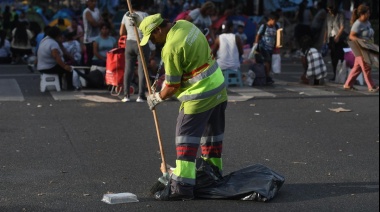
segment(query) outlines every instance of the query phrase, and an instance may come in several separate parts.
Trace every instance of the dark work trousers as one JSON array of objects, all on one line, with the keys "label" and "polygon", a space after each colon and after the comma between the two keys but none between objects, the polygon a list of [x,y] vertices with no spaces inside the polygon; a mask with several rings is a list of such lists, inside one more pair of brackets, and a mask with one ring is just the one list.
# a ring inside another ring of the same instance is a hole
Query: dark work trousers
[{"label": "dark work trousers", "polygon": [[[131,40],[127,40],[125,51],[125,62],[124,85],[124,96],[128,96],[130,95],[129,90],[133,77],[135,70],[136,63],[137,61],[138,71],[138,75],[139,97],[145,97],[146,83],[144,71],[139,51],[137,43],[137,41]],[[148,62],[149,57],[150,53],[150,50],[149,45],[146,45],[141,47],[143,51],[144,57],[147,64]]]},{"label": "dark work trousers", "polygon": [[[92,64],[92,60],[94,56],[93,46],[93,42],[91,43],[87,43],[85,44],[86,48],[87,61],[83,61],[86,66],[91,66]],[[84,58],[83,56],[82,58]]]},{"label": "dark work trousers", "polygon": [[176,134],[177,166],[175,172],[173,172],[173,179],[177,181],[181,181],[195,186],[195,179],[191,179],[184,177],[185,173],[195,173],[195,160],[199,146],[201,146],[202,157],[217,167],[222,171],[222,151],[225,127],[225,111],[227,106],[227,102],[224,102],[207,111],[196,114],[184,114],[184,110],[181,110],[177,118]]},{"label": "dark work trousers", "polygon": [[73,88],[72,73],[67,71],[57,64],[53,68],[49,69],[39,70],[40,73],[53,74],[58,74],[59,76],[60,84],[62,89],[62,78],[64,74],[67,83],[67,87],[68,89],[72,89]]},{"label": "dark work trousers", "polygon": [[329,40],[329,46],[331,53],[331,58],[333,69],[333,76],[332,80],[335,80],[337,65],[340,59],[342,62],[344,59],[344,53],[343,48],[347,47],[347,44],[342,40],[338,40],[340,41],[336,43],[334,39],[335,39],[334,37],[330,37]]}]

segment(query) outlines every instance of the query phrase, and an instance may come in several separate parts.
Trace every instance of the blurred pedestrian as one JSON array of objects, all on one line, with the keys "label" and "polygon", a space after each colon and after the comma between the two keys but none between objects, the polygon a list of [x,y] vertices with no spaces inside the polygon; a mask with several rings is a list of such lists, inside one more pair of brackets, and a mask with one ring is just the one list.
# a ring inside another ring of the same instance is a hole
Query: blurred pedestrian
[{"label": "blurred pedestrian", "polygon": [[240,58],[243,54],[243,45],[242,41],[239,36],[234,34],[233,29],[234,31],[234,26],[232,22],[227,22],[222,25],[223,33],[216,39],[212,50],[213,54],[217,59],[217,61],[222,71],[227,70],[240,71]]},{"label": "blurred pedestrian", "polygon": [[[82,54],[81,50],[81,46],[78,40],[74,39],[75,35],[75,32],[70,32],[65,35],[66,40],[64,41],[62,45],[65,49],[67,53],[70,57],[66,58],[66,64],[73,66],[79,66],[81,62]],[[75,89],[76,90],[80,90],[82,87],[79,77],[80,76],[76,73],[78,72],[73,71],[73,85]]]},{"label": "blurred pedestrian", "polygon": [[[370,8],[365,5],[361,5],[356,9],[354,10],[351,21],[352,25],[351,31],[349,37],[350,40],[355,41],[359,39],[363,39],[374,43],[374,38],[375,32],[372,27],[371,23],[369,22],[370,14]],[[363,56],[355,56],[355,62],[353,67],[343,87],[346,90],[357,90],[353,86],[356,80],[360,73],[363,73],[364,78],[366,82],[369,92],[379,92],[379,86],[376,86],[372,78],[371,73],[371,65],[365,62]]]},{"label": "blurred pedestrian", "polygon": [[197,8],[191,11],[186,18],[186,20],[191,22],[197,26],[204,34],[208,34],[209,39],[209,43],[212,43],[215,39],[215,35],[214,31],[211,26],[212,26],[212,21],[211,16],[215,14],[216,8],[215,4],[211,1],[207,1],[200,7],[202,8]]},{"label": "blurred pedestrian", "polygon": [[327,12],[323,5],[325,5],[321,2],[318,2],[317,5],[317,12],[312,21],[311,26],[311,34],[312,38],[316,44],[315,47],[318,49],[320,49],[322,45],[323,37],[324,36],[321,37],[324,27],[326,18],[327,18]]},{"label": "blurred pedestrian", "polygon": [[245,31],[245,25],[243,23],[239,23],[241,24],[238,24],[238,26],[236,34],[241,40],[244,47],[245,44],[247,44],[247,40],[248,38],[244,31]]},{"label": "blurred pedestrian", "polygon": [[276,13],[271,13],[268,18],[268,22],[261,25],[257,33],[256,37],[255,42],[251,51],[250,58],[253,58],[253,54],[254,54],[256,50],[260,53],[264,60],[266,76],[266,80],[268,86],[274,83],[273,79],[270,75],[272,68],[272,59],[273,51],[276,49],[277,45],[276,41],[277,39],[277,30],[278,28],[277,23],[278,17]]},{"label": "blurred pedestrian", "polygon": [[[124,96],[121,102],[127,102],[131,101],[130,96],[130,88],[133,76],[134,76],[136,64],[137,61],[137,66],[139,93],[136,102],[145,102],[146,100],[145,89],[146,91],[146,84],[145,77],[142,60],[140,54],[137,41],[137,35],[141,40],[143,36],[142,31],[138,29],[138,35],[135,34],[134,27],[133,23],[128,16],[129,13],[123,17],[120,28],[120,36],[126,35],[127,37],[125,52],[125,60],[124,85]],[[141,2],[141,0],[132,0],[131,2],[133,10],[132,13],[142,19],[143,19],[149,15],[144,11],[144,6]],[[147,63],[149,61],[149,57],[151,53],[150,49],[148,45],[142,46],[143,54]]]},{"label": "blurred pedestrian", "polygon": [[93,48],[93,43],[95,39],[99,36],[100,32],[100,26],[102,25],[103,21],[101,17],[100,12],[98,8],[96,8],[96,0],[86,0],[87,7],[83,12],[84,35],[84,41],[83,41],[86,47],[86,54],[87,60],[85,64],[88,66],[92,66],[92,59],[94,55]]},{"label": "blurred pedestrian", "polygon": [[93,45],[93,49],[94,55],[92,59],[92,64],[97,66],[106,67],[107,56],[107,52],[116,47],[117,46],[117,42],[115,38],[114,37],[110,35],[111,27],[108,23],[103,23],[100,29],[101,29],[99,36],[94,40]]},{"label": "blurred pedestrian", "polygon": [[311,11],[308,7],[308,2],[307,0],[303,0],[299,7],[298,11],[296,13],[296,18],[297,24],[295,27],[295,32],[294,36],[299,46],[300,49],[301,47],[301,46],[300,42],[304,36],[310,36],[311,34],[311,28],[310,26],[312,22],[313,18]]},{"label": "blurred pedestrian", "polygon": [[301,58],[302,64],[304,68],[304,71],[301,77],[301,81],[306,84],[315,85],[322,85],[324,84],[324,80],[327,76],[327,69],[322,56],[320,52],[315,48],[313,46],[313,41],[311,37],[309,36],[304,36],[301,42],[302,44],[302,50],[303,54]]},{"label": "blurred pedestrian", "polygon": [[79,41],[81,43],[83,43],[83,39],[84,33],[82,26],[81,26],[76,18],[74,18],[71,20],[71,24],[67,29],[67,30],[69,33],[73,32],[74,34],[74,35],[73,39]]},{"label": "blurred pedestrian", "polygon": [[11,63],[12,60],[11,57],[10,42],[6,39],[7,34],[6,30],[0,30],[0,64],[7,64]]},{"label": "blurred pedestrian", "polygon": [[16,64],[20,63],[22,58],[26,58],[32,55],[33,55],[31,43],[31,39],[33,38],[33,33],[28,29],[28,23],[26,22],[18,22],[18,26],[14,29],[12,31],[12,40],[11,44],[12,58],[12,64]]},{"label": "blurred pedestrian", "polygon": [[72,90],[74,88],[72,84],[72,67],[66,64],[64,60],[64,54],[61,48],[63,37],[59,28],[55,26],[49,29],[46,33],[47,36],[41,41],[37,54],[37,70],[42,73],[53,74],[58,74],[59,76],[62,88],[62,77],[64,76],[66,77],[67,85],[68,90]]},{"label": "blurred pedestrian", "polygon": [[6,32],[8,35],[8,33],[12,28],[11,29],[12,25],[11,21],[12,17],[12,14],[10,10],[10,6],[8,5],[6,5],[4,10],[2,14],[3,28]]},{"label": "blurred pedestrian", "polygon": [[344,15],[340,12],[338,7],[333,6],[327,7],[328,13],[326,21],[326,28],[324,38],[324,44],[327,43],[330,49],[333,72],[333,77],[329,80],[335,81],[337,66],[339,62],[344,60],[344,53],[343,48],[347,47],[347,36],[348,36],[345,32]]}]

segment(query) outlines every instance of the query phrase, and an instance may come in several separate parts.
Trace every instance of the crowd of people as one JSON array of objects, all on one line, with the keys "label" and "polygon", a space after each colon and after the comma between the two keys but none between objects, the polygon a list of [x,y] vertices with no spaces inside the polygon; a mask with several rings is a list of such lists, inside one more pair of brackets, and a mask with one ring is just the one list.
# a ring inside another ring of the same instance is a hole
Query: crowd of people
[{"label": "crowd of people", "polygon": [[[351,28],[351,17],[355,15],[355,11],[350,11],[349,5],[343,3],[343,8],[338,5],[324,5],[322,1],[317,3],[315,8],[309,8],[307,1],[302,1],[293,19],[285,16],[280,8],[265,16],[262,22],[257,24],[257,32],[253,43],[247,43],[247,36],[244,32],[245,28],[244,24],[234,24],[228,34],[234,33],[234,36],[226,36],[226,29],[216,28],[214,24],[222,14],[227,15],[239,14],[240,6],[232,4],[225,8],[208,0],[202,4],[191,0],[182,1],[168,0],[166,5],[154,5],[154,1],[132,1],[135,12],[143,17],[160,12],[163,18],[172,22],[180,20],[186,20],[196,25],[207,38],[209,44],[218,60],[225,62],[225,58],[234,58],[230,63],[235,63],[233,70],[239,70],[240,66],[237,62],[236,57],[242,64],[244,50],[241,48],[251,47],[261,55],[264,63],[267,80],[267,84],[273,84],[272,74],[272,55],[281,52],[275,43],[276,37],[276,31],[279,27],[284,29],[284,39],[283,45],[287,49],[281,51],[283,56],[297,55],[303,59],[307,58],[306,52],[312,48],[319,50],[325,45],[329,45],[333,71],[331,81],[335,80],[339,61],[344,61],[344,54],[343,49],[348,47],[347,40],[354,38],[351,34],[356,28]],[[124,16],[120,22],[120,28],[116,29],[107,12],[98,10],[96,0],[86,0],[86,6],[79,17],[73,17],[68,25],[62,17],[58,19],[55,25],[49,25],[41,29],[27,19],[24,12],[13,14],[9,6],[5,7],[1,14],[2,20],[2,28],[0,32],[0,63],[20,64],[26,62],[28,58],[36,56],[36,64],[45,58],[38,57],[41,42],[49,35],[48,31],[56,27],[60,30],[61,38],[54,38],[59,45],[60,49],[59,54],[64,62],[69,65],[106,66],[106,53],[113,48],[117,47],[117,41],[120,36],[127,35],[125,55],[124,95],[123,102],[129,102],[131,94],[129,89],[133,76],[138,75],[139,92],[137,102],[144,102],[146,98],[144,92],[146,87],[135,35],[129,19]],[[151,73],[156,73],[161,57],[162,46],[150,43],[143,51]],[[366,82],[372,87],[368,90],[377,91],[376,87],[371,81],[370,74],[365,74]],[[310,37],[312,42],[310,48],[305,49],[305,36]],[[81,89],[81,84],[75,83],[67,88],[76,89]],[[233,55],[221,52],[228,48],[233,51]],[[231,27],[226,20],[221,26]],[[366,20],[366,26],[370,28],[369,20]],[[365,37],[374,40],[372,34]],[[353,87],[351,82],[344,87]],[[67,82],[79,82],[75,79]],[[61,63],[57,60],[55,65]],[[361,32],[354,35],[360,36]],[[65,65],[60,67],[65,70]],[[231,47],[231,43],[237,43]],[[62,74],[62,70],[56,72]],[[36,68],[40,71],[37,64]]]}]

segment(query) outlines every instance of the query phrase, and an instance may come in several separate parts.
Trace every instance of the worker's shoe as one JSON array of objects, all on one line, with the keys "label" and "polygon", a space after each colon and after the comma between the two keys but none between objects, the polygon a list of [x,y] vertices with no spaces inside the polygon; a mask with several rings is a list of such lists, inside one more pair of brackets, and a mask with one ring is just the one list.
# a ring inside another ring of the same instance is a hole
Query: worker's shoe
[{"label": "worker's shoe", "polygon": [[169,182],[171,183],[166,186],[164,190],[156,192],[155,194],[155,198],[156,200],[167,201],[175,201],[180,200],[185,201],[194,199],[194,192],[193,194],[194,186],[192,185],[181,182],[178,182],[174,180],[172,180]]}]

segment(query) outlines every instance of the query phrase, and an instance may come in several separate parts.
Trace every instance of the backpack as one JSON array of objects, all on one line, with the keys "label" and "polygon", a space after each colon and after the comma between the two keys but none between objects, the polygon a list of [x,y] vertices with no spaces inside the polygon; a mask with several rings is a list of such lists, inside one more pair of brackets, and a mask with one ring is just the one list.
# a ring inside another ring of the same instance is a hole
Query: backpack
[{"label": "backpack", "polygon": [[82,73],[81,71],[77,71],[74,69],[78,74],[80,76],[85,79],[87,83],[87,87],[94,88],[104,88],[105,86],[104,76],[102,72],[99,70],[90,71],[88,74]]},{"label": "backpack", "polygon": [[[264,24],[263,34],[262,32],[260,35],[264,35],[268,26],[267,24]],[[279,28],[279,27],[276,23],[275,27],[277,31]]]},{"label": "backpack", "polygon": [[[264,25],[263,23],[264,27],[262,33],[258,34],[262,36],[266,34],[265,33],[267,29],[268,25],[265,23]],[[277,31],[279,28],[280,27],[276,24],[275,23],[276,33]],[[275,39],[275,48],[277,45],[277,39]]]},{"label": "backpack", "polygon": [[90,72],[87,77],[87,79],[89,87],[96,88],[103,88],[105,85],[104,77],[103,73],[99,70],[93,70],[95,71],[90,71]]}]

